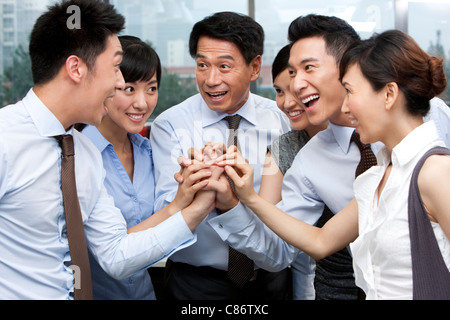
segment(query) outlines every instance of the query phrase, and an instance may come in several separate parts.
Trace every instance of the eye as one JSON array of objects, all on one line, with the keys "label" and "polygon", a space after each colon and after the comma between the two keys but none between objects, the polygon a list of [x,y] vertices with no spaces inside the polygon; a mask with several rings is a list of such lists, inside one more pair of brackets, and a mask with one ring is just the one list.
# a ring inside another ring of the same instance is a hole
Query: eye
[{"label": "eye", "polygon": [[294,70],[289,69],[288,71],[290,78],[292,78],[296,76],[296,71]]},{"label": "eye", "polygon": [[305,67],[305,71],[308,71],[314,68],[314,66],[312,65],[306,65]]},{"label": "eye", "polygon": [[157,86],[153,86],[148,88],[148,92],[153,93],[157,92],[158,91],[158,87]]},{"label": "eye", "polygon": [[277,94],[278,95],[282,95],[284,93],[283,90],[282,90],[279,88],[275,88],[275,90]]},{"label": "eye", "polygon": [[124,89],[125,92],[130,93],[135,91],[134,87],[132,86],[126,86]]}]

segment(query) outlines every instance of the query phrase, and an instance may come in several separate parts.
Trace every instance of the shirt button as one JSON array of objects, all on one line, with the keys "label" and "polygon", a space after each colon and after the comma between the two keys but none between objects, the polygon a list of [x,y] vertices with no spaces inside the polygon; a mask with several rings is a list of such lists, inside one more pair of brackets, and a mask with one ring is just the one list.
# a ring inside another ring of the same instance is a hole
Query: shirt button
[{"label": "shirt button", "polygon": [[223,229],[223,227],[222,223],[219,223],[219,228]]}]

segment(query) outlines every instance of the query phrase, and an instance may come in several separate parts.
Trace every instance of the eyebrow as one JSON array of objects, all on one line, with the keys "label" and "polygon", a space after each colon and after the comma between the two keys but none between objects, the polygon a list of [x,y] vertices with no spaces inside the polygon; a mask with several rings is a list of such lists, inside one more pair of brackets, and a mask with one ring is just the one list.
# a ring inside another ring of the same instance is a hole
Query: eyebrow
[{"label": "eyebrow", "polygon": [[[217,57],[220,59],[234,60],[232,61],[236,60],[230,55],[224,55]],[[201,58],[206,59],[207,57],[201,54],[197,54],[196,56],[197,58]]]},{"label": "eyebrow", "polygon": [[[300,61],[300,65],[301,65],[311,62],[318,62],[319,60],[319,59],[312,57],[308,57],[310,58],[306,58]],[[289,62],[288,64],[288,68],[294,68]]]}]

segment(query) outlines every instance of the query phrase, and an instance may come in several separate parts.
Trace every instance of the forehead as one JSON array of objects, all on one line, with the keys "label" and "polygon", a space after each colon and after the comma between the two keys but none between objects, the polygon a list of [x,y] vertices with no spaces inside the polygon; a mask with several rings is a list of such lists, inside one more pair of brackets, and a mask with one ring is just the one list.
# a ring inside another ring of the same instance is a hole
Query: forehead
[{"label": "forehead", "polygon": [[228,59],[232,60],[243,59],[242,55],[239,48],[233,43],[229,41],[210,37],[206,36],[202,36],[199,40],[197,46],[197,58],[221,58]]},{"label": "forehead", "polygon": [[361,83],[365,78],[362,73],[360,66],[358,63],[351,63],[353,64],[349,65],[341,81],[345,84],[353,85]]},{"label": "forehead", "polygon": [[293,44],[291,49],[290,54],[289,64],[294,65],[298,65],[308,61],[314,60],[319,61],[328,61],[331,59],[335,62],[334,57],[328,54],[325,40],[321,37],[310,37],[308,38],[304,38],[297,41]]},{"label": "forehead", "polygon": [[118,38],[116,35],[112,35],[107,38],[106,43],[106,47],[104,51],[99,56],[97,60],[102,59],[107,60],[105,59],[114,60],[118,60],[122,59],[123,53],[122,47]]}]

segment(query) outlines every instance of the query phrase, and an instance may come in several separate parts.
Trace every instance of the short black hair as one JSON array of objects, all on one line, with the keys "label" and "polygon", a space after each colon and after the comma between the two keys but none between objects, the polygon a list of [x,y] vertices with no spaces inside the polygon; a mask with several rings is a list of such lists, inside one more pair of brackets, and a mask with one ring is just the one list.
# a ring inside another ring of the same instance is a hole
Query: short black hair
[{"label": "short black hair", "polygon": [[291,43],[293,43],[301,39],[313,37],[322,37],[325,41],[328,54],[334,57],[338,66],[345,51],[356,42],[360,41],[360,37],[351,25],[344,20],[333,16],[327,16],[312,14],[304,16],[301,16],[296,19],[289,25],[288,38]]},{"label": "short black hair", "polygon": [[256,21],[249,16],[233,12],[219,12],[205,18],[195,24],[190,34],[189,45],[190,55],[196,59],[198,41],[201,36],[206,36],[231,42],[235,44],[239,49],[248,65],[256,57],[263,54],[264,48],[264,30]]},{"label": "short black hair", "polygon": [[[125,20],[123,16],[117,13],[113,6],[101,0],[64,0],[59,3],[50,6],[47,11],[38,18],[33,28],[30,39],[29,49],[32,65],[32,74],[35,85],[44,84],[53,79],[70,55],[77,55],[86,63],[89,69],[93,69],[97,56],[106,49],[106,41],[109,36],[117,34],[124,28]],[[68,21],[73,13],[69,7],[78,9],[79,17],[79,27],[69,27]]]},{"label": "short black hair", "polygon": [[158,86],[160,85],[162,69],[160,59],[154,49],[148,44],[137,37],[126,35],[118,37],[120,41],[124,54],[120,69],[124,78],[125,82],[149,81],[156,74]]}]

